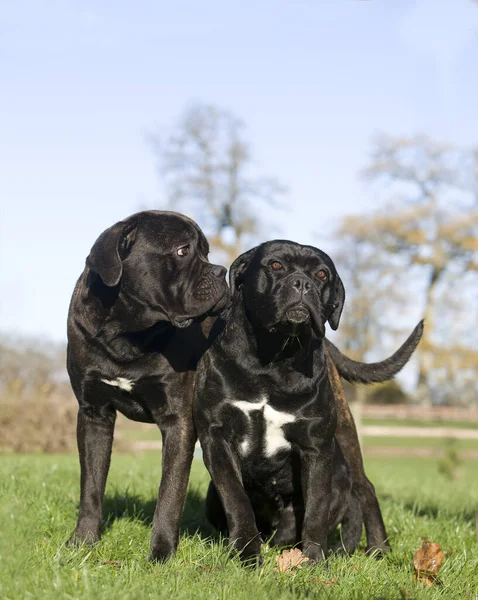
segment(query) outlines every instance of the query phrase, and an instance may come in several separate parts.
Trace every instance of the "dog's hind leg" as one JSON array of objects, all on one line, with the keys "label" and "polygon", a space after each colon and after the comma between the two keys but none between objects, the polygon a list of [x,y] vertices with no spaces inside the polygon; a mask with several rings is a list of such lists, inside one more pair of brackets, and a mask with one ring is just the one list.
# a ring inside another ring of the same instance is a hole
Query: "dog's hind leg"
[{"label": "dog's hind leg", "polygon": [[364,480],[358,483],[354,483],[353,489],[360,501],[367,537],[367,552],[371,554],[376,553],[383,554],[389,552],[391,549],[382,516],[378,500],[376,496],[375,489],[373,485],[364,474]]},{"label": "dog's hind leg", "polygon": [[227,519],[220,498],[212,481],[211,481],[208,488],[205,503],[205,515],[210,524],[220,533],[226,536],[228,531],[227,524]]},{"label": "dog's hind leg", "polygon": [[349,506],[341,522],[341,541],[332,548],[333,552],[337,553],[352,554],[356,549],[359,543],[362,534],[363,518],[361,507],[358,498],[352,493],[350,496]]},{"label": "dog's hind leg", "polygon": [[91,544],[99,541],[102,516],[102,506],[106,482],[110,464],[116,413],[115,409],[110,405],[95,406],[82,404],[79,409],[77,424],[77,438],[81,471],[80,488],[81,486],[79,513],[76,527],[68,542],[69,545],[83,543]]},{"label": "dog's hind leg", "polygon": [[353,491],[359,500],[367,536],[367,551],[385,553],[389,551],[390,547],[378,500],[376,496],[374,487],[367,477],[365,473],[360,445],[355,424],[342,388],[339,376],[331,357],[327,353],[328,376],[334,394],[337,411],[337,425],[336,436],[349,467],[353,485]]},{"label": "dog's hind leg", "polygon": [[292,500],[289,500],[279,512],[279,521],[276,527],[276,531],[272,540],[272,545],[277,546],[295,546],[300,540],[304,515],[304,511],[303,507],[299,508],[294,506]]}]

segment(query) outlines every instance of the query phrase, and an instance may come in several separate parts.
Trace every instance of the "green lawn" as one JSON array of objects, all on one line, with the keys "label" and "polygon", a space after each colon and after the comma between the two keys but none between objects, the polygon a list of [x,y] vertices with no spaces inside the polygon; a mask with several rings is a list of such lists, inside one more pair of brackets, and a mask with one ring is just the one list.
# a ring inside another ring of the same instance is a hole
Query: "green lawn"
[{"label": "green lawn", "polygon": [[[194,464],[179,550],[176,557],[164,565],[154,565],[147,561],[150,527],[160,473],[160,453],[152,452],[134,456],[114,454],[104,511],[105,523],[102,541],[94,548],[67,549],[63,544],[74,526],[78,500],[79,472],[77,456],[0,456],[1,523],[0,552],[0,598],[7,600],[68,598],[86,598],[106,600],[157,598],[199,600],[204,598],[259,600],[289,598],[373,599],[474,598],[478,597],[478,549],[475,530],[475,512],[478,507],[478,462],[466,461],[453,482],[439,473],[436,459],[367,459],[367,470],[379,493],[393,549],[391,555],[379,560],[365,556],[361,550],[351,557],[329,559],[328,565],[302,569],[294,576],[273,571],[277,550],[266,550],[264,565],[256,570],[245,570],[236,558],[232,559],[220,541],[213,538],[202,516],[202,499],[209,479],[199,460]],[[440,543],[444,551],[451,553],[440,572],[441,583],[432,590],[414,582],[412,562],[414,552],[421,545],[422,537]],[[335,579],[330,587],[323,583]]]}]

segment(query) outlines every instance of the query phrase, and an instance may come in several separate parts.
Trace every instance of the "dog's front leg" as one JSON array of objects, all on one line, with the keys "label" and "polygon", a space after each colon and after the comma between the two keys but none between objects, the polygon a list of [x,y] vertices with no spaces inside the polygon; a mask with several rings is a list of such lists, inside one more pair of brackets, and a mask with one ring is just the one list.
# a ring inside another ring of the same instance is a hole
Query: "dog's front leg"
[{"label": "dog's front leg", "polygon": [[220,431],[215,433],[216,427],[209,429],[207,440],[201,439],[205,463],[221,501],[227,520],[229,535],[232,547],[238,550],[243,561],[257,560],[260,554],[260,535],[256,525],[254,513],[251,503],[243,486],[239,462],[238,458]]},{"label": "dog's front leg", "polygon": [[116,414],[115,409],[110,405],[95,406],[82,404],[79,409],[77,424],[77,439],[81,471],[80,488],[80,503],[78,519],[76,527],[67,544],[86,543],[91,544],[99,541],[102,515],[102,506],[106,482],[110,464]]},{"label": "dog's front leg", "polygon": [[182,411],[178,411],[175,415],[161,416],[160,425],[162,436],[162,476],[158,494],[158,498],[153,519],[151,545],[151,556],[153,560],[163,561],[175,552],[179,541],[179,535],[180,523],[185,503],[191,465],[194,452],[194,446],[197,439],[192,420],[187,408]]},{"label": "dog's front leg", "polygon": [[323,446],[316,450],[308,450],[301,453],[301,480],[305,509],[304,519],[302,529],[302,544],[304,554],[313,561],[322,561],[327,553],[327,543],[332,477],[332,461],[333,451],[328,447]]}]

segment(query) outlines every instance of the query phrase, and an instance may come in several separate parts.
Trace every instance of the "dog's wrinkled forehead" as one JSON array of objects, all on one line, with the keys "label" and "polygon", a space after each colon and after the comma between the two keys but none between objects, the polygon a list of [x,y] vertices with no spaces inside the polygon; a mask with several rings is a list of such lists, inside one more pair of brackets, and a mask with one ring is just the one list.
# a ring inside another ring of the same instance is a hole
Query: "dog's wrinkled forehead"
[{"label": "dog's wrinkled forehead", "polygon": [[[255,278],[263,275],[269,279],[281,278],[292,270],[301,270],[312,273],[325,265],[330,271],[330,275],[336,275],[335,265],[328,255],[313,246],[303,245],[287,240],[272,240],[264,243],[243,253],[233,263],[230,270],[230,287],[234,291],[251,277]],[[274,272],[270,268],[271,262],[279,261],[284,268]]]},{"label": "dog's wrinkled forehead", "polygon": [[174,212],[156,211],[148,211],[148,218],[141,219],[138,224],[137,235],[138,240],[144,244],[152,247],[157,251],[167,254],[174,251],[179,246],[184,246],[190,244],[195,244],[202,255],[207,256],[209,252],[209,248],[207,240],[197,224],[192,219]]},{"label": "dog's wrinkled forehead", "polygon": [[284,240],[275,240],[263,244],[259,246],[251,263],[257,266],[262,265],[270,261],[277,260],[283,262],[284,266],[293,267],[306,270],[315,268],[319,263],[327,265],[335,273],[335,267],[333,262],[327,254],[315,247],[306,245],[302,245],[295,242]]}]

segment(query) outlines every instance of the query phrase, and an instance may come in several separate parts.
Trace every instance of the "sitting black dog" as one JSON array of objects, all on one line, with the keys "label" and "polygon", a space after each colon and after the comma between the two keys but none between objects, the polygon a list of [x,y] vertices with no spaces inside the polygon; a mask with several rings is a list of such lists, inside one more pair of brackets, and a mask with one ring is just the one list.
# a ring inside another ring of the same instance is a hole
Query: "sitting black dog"
[{"label": "sitting black dog", "polygon": [[163,445],[162,476],[152,530],[151,554],[154,559],[164,559],[175,551],[179,536],[179,525],[185,500],[189,474],[196,438],[192,417],[193,391],[196,365],[207,344],[200,319],[223,309],[230,304],[230,295],[225,278],[226,268],[208,263],[209,244],[197,224],[183,215],[164,211],[144,211],[131,216],[103,232],[93,246],[86,262],[86,267],[74,290],[68,318],[68,349],[67,364],[72,386],[79,403],[77,434],[81,471],[81,491],[78,521],[70,541],[93,543],[99,539],[104,491],[110,462],[116,413],[117,409],[132,420],[157,424],[161,428]]},{"label": "sitting black dog", "polygon": [[[346,551],[353,552],[361,536],[363,509],[352,491],[353,482],[347,463],[335,438],[337,418],[336,405],[328,377],[324,338],[326,321],[334,330],[338,327],[345,297],[344,288],[331,259],[317,248],[284,241],[274,241],[262,244],[239,257],[232,266],[230,283],[233,294],[233,304],[223,330],[199,363],[194,404],[194,417],[206,464],[212,479],[207,499],[206,512],[209,519],[219,530],[228,531],[231,540],[243,559],[259,556],[261,537],[275,533],[273,541],[279,545],[293,545],[301,542],[304,554],[313,560],[321,560],[327,550],[327,535],[342,522],[342,544]],[[420,338],[423,328],[421,322],[396,355],[408,359]],[[363,378],[381,379],[379,364],[371,365]],[[393,372],[394,357],[384,362],[384,374]],[[352,378],[359,379],[358,364],[351,362]],[[329,346],[340,370],[341,360],[335,348]]]}]

